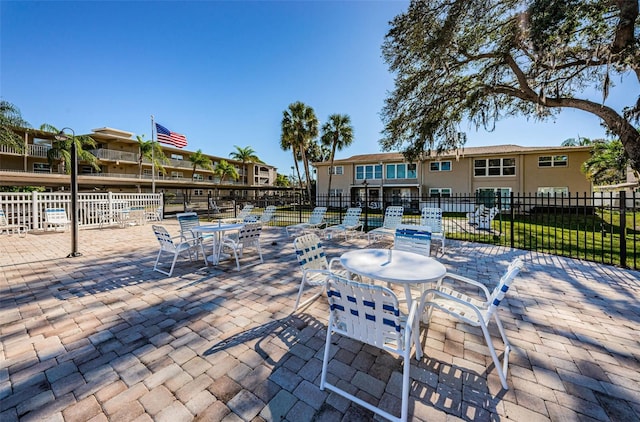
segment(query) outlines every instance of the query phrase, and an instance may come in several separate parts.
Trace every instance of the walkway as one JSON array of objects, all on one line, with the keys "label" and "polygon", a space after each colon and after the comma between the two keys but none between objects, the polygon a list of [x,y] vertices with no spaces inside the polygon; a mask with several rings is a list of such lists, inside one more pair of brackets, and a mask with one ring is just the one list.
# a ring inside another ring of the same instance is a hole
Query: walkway
[{"label": "walkway", "polygon": [[[285,238],[281,229],[267,228],[264,234],[265,263],[238,271],[228,262],[220,270],[203,268],[201,263],[179,262],[171,279],[152,271],[158,244],[149,226],[79,231],[80,258],[64,258],[70,252],[70,233],[34,233],[24,237],[0,235],[0,420],[135,421],[369,421],[371,413],[318,387],[327,317],[326,302],[322,297],[301,312],[289,315],[301,280],[290,239]],[[502,392],[495,370],[485,368],[490,358],[477,331],[438,315],[424,341],[426,356],[419,362],[413,360],[410,414],[415,421],[492,420],[541,421],[631,421],[640,419],[640,273],[613,267],[493,246],[447,241],[447,254],[440,258],[448,269],[494,284],[514,256],[523,256],[527,267],[508,295],[500,314],[514,346],[508,380],[511,389]],[[399,408],[399,359],[342,339],[330,371],[353,380],[359,396],[392,410]],[[366,238],[352,242],[326,241],[330,257],[352,246],[366,247]],[[162,222],[174,233],[178,232],[175,220]]]}]

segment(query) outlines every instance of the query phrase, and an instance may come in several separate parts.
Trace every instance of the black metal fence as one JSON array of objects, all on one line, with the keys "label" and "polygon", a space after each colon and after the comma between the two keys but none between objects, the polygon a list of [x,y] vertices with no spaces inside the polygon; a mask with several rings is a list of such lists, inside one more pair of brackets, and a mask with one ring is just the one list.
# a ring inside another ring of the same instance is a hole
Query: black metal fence
[{"label": "black metal fence", "polygon": [[[421,208],[436,207],[443,209],[443,228],[447,238],[500,245],[515,248],[538,251],[640,270],[640,197],[639,193],[610,192],[605,193],[558,195],[512,194],[503,197],[499,194],[459,195],[448,197],[404,197],[364,198],[344,196],[330,197],[320,195],[311,200],[299,195],[225,200],[205,197],[188,204],[192,209],[211,219],[233,216],[247,203],[255,205],[258,211],[271,204],[278,207],[275,225],[284,226],[306,221],[314,206],[328,206],[327,218],[329,224],[339,223],[348,207],[359,206],[363,209],[362,219],[366,231],[382,225],[386,206],[397,205],[404,207],[404,222],[419,224]],[[481,205],[488,209],[496,206],[499,212],[486,228],[470,223],[470,215]],[[215,214],[209,206],[209,198],[219,207]],[[166,207],[164,212],[171,213],[171,209]]]}]

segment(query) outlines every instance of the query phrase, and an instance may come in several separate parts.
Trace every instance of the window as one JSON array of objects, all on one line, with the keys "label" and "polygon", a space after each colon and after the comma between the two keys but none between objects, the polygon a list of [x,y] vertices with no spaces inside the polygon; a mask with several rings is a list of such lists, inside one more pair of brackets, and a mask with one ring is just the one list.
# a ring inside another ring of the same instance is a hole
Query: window
[{"label": "window", "polygon": [[515,175],[515,158],[495,158],[493,159],[478,159],[474,160],[474,176],[506,176]]},{"label": "window", "polygon": [[430,165],[430,171],[451,171],[451,161],[439,161],[435,162],[431,162]]},{"label": "window", "polygon": [[343,166],[335,166],[333,167],[329,167],[329,174],[340,175],[344,174],[343,173]]},{"label": "window", "polygon": [[539,167],[566,167],[568,164],[568,156],[564,155],[558,155],[556,156],[542,156],[538,157],[538,163]]},{"label": "window", "polygon": [[183,160],[183,155],[178,154],[174,154],[172,153],[170,157],[171,159],[178,160]]},{"label": "window", "polygon": [[343,189],[334,189],[332,188],[329,193],[331,197],[338,197],[342,196],[343,192]]},{"label": "window", "polygon": [[85,174],[100,173],[100,171],[99,170],[95,170],[92,166],[81,166],[80,168],[80,172],[81,174]]},{"label": "window", "polygon": [[52,141],[48,139],[34,138],[33,143],[35,145],[42,145],[51,146],[52,142]]},{"label": "window", "polygon": [[194,189],[193,191],[193,195],[198,196],[202,196],[204,195],[204,191],[201,189]]},{"label": "window", "polygon": [[569,191],[568,187],[538,187],[537,192],[537,196],[568,196],[569,192]]},{"label": "window", "polygon": [[183,172],[172,171],[171,174],[171,178],[176,179],[181,179],[183,176]]},{"label": "window", "polygon": [[194,174],[193,175],[193,180],[199,181],[203,181],[204,179],[203,175],[198,173]]},{"label": "window", "polygon": [[417,179],[417,164],[409,164],[403,163],[401,164],[386,164],[386,179]]},{"label": "window", "polygon": [[356,167],[356,180],[369,180],[382,179],[382,165],[360,165]]},{"label": "window", "polygon": [[452,193],[452,189],[450,188],[429,188],[429,196],[432,197],[440,197],[447,198],[451,197]]},{"label": "window", "polygon": [[37,173],[49,173],[51,169],[49,164],[47,163],[33,163],[33,171]]},{"label": "window", "polygon": [[[498,206],[502,209],[505,210],[510,208],[509,203],[510,202],[511,188],[480,188],[476,190],[476,204],[483,204],[487,207],[491,207]],[[497,204],[498,195],[500,196],[501,202],[500,206]]]}]

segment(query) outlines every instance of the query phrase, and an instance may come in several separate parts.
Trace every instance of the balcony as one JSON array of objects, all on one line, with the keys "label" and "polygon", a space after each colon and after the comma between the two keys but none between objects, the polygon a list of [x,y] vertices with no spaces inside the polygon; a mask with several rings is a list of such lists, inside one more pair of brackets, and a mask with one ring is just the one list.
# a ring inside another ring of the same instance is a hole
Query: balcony
[{"label": "balcony", "polygon": [[[32,157],[47,158],[47,152],[52,148],[47,145],[43,145],[27,144],[27,155]],[[22,156],[23,152],[16,151],[16,149],[6,145],[0,145],[0,154],[4,154]]]},{"label": "balcony", "polygon": [[119,151],[107,149],[96,149],[89,151],[99,159],[105,161],[117,161],[134,163],[138,163],[138,154],[129,152]]}]

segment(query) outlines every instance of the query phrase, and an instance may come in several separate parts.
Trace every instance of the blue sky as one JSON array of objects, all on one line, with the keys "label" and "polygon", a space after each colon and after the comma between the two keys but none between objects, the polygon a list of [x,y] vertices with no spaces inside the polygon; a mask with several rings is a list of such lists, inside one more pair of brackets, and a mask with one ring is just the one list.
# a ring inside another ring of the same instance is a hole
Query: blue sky
[{"label": "blue sky", "polygon": [[[112,127],[151,137],[150,116],[171,130],[187,135],[189,151],[201,149],[206,153],[227,158],[235,146],[251,146],[262,160],[279,168],[279,173],[290,174],[293,163],[291,153],[279,149],[281,115],[291,102],[300,101],[314,108],[321,124],[333,113],[350,114],[356,139],[351,147],[338,153],[338,158],[381,151],[378,142],[382,128],[380,113],[387,93],[393,89],[393,79],[381,57],[381,45],[392,18],[406,9],[406,1],[197,1],[193,2],[109,1],[79,1],[65,2],[1,1],[0,6],[0,96],[18,107],[26,120],[35,128],[46,122],[58,127],[72,127],[76,133],[89,133],[93,128]],[[537,123],[522,118],[499,121],[494,133],[462,127],[468,136],[467,147],[510,143],[534,146],[558,145],[565,139],[580,136],[592,138],[605,137],[596,117],[582,111],[564,111],[553,123]],[[618,110],[635,102],[640,88],[637,82],[629,77],[624,84],[613,89],[606,104]],[[600,94],[594,92],[589,97],[599,101]]]}]

